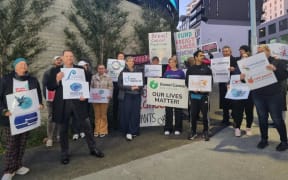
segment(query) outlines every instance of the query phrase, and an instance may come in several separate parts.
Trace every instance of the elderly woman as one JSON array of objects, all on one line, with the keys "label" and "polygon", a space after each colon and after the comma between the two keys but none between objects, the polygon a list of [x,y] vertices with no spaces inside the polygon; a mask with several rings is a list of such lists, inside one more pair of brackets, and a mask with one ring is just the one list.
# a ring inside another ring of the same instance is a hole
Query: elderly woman
[{"label": "elderly woman", "polygon": [[12,114],[8,108],[6,100],[6,95],[22,91],[25,91],[33,89],[37,89],[37,92],[41,109],[43,108],[42,101],[41,91],[39,83],[37,79],[33,77],[28,74],[28,67],[25,58],[18,58],[13,62],[14,71],[11,73],[5,76],[1,79],[0,92],[0,108],[1,114],[0,125],[4,127],[4,133],[6,141],[6,149],[4,157],[5,160],[4,165],[4,174],[1,180],[11,179],[16,174],[20,175],[24,175],[29,172],[29,168],[22,166],[22,161],[28,136],[28,132],[23,133],[12,136],[10,129],[9,118]]},{"label": "elderly woman", "polygon": [[[95,123],[94,136],[97,137],[103,137],[107,135],[108,133],[107,113],[107,111],[109,103],[108,102],[106,103],[93,103],[93,105],[95,116]],[[97,66],[97,72],[96,74],[92,76],[92,78],[90,87],[93,88],[102,89],[106,89],[110,91],[110,95],[108,96],[109,100],[112,96],[113,90],[113,84],[112,80],[105,72],[106,70],[104,65],[101,64]]]},{"label": "elderly woman", "polygon": [[127,57],[126,60],[126,65],[122,72],[120,74],[118,78],[119,93],[118,97],[119,101],[119,105],[120,119],[121,129],[124,134],[126,134],[126,140],[130,141],[134,138],[132,137],[139,135],[140,123],[140,114],[141,96],[143,88],[140,86],[127,86],[123,84],[123,73],[129,72],[131,73],[136,72],[140,72],[135,69],[134,65],[134,61],[133,57]]}]

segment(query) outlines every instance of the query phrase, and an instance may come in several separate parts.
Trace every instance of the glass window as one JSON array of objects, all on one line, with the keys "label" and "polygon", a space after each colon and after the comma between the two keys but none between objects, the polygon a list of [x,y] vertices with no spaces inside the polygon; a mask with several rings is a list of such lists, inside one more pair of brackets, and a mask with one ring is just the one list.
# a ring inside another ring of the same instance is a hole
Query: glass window
[{"label": "glass window", "polygon": [[279,22],[279,31],[282,31],[288,29],[288,19],[284,19],[280,21]]},{"label": "glass window", "polygon": [[263,28],[259,29],[259,35],[260,39],[261,37],[265,37],[266,35],[266,28],[264,26]]},{"label": "glass window", "polygon": [[269,35],[272,34],[276,33],[276,24],[275,23],[268,26],[268,33]]},{"label": "glass window", "polygon": [[281,36],[280,37],[280,43],[282,43],[287,44],[288,42],[288,34],[286,34]]}]

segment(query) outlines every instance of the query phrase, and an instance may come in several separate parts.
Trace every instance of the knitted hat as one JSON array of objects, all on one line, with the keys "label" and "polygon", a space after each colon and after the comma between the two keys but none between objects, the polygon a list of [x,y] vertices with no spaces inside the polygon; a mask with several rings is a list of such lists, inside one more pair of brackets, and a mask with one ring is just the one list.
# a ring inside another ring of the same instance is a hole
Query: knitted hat
[{"label": "knitted hat", "polygon": [[15,68],[18,63],[23,61],[23,62],[27,63],[27,62],[25,58],[16,58],[13,63],[13,67],[15,70]]}]

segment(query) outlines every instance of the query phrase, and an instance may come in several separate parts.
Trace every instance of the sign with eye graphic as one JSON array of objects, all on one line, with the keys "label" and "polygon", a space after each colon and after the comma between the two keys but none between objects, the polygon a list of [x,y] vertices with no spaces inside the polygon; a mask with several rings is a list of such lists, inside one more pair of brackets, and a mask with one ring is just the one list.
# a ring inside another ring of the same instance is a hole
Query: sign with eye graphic
[{"label": "sign with eye graphic", "polygon": [[34,89],[32,90],[19,92],[7,95],[6,97],[7,103],[8,108],[12,115],[10,116],[9,116],[11,132],[12,135],[15,135],[29,131],[36,128],[40,126],[41,123],[40,118],[39,103],[37,91],[38,90]]},{"label": "sign with eye graphic", "polygon": [[123,60],[112,59],[108,59],[107,64],[107,71],[109,72],[107,72],[109,76],[110,76],[113,81],[113,82],[117,82],[118,81],[118,77],[121,71],[124,69],[125,65],[125,61]]}]

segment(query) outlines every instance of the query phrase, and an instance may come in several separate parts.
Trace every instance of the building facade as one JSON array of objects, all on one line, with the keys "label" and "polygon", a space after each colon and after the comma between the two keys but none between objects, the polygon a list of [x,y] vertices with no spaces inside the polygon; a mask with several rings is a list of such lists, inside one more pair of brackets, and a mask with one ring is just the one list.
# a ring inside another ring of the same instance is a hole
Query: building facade
[{"label": "building facade", "polygon": [[262,19],[265,21],[263,22],[268,22],[274,19],[276,19],[282,16],[287,14],[288,8],[288,0],[264,0],[263,7],[263,12]]}]

